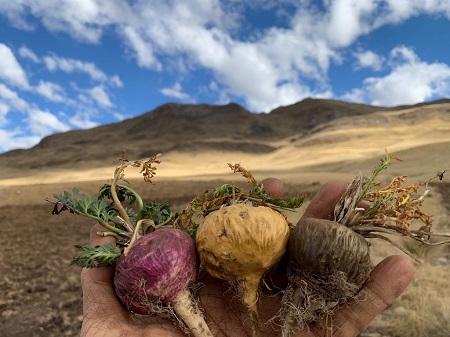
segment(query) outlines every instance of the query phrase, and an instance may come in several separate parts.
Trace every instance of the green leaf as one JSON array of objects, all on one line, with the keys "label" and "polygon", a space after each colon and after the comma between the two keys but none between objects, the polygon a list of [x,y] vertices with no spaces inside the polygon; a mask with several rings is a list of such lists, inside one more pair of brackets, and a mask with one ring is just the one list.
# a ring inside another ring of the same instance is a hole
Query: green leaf
[{"label": "green leaf", "polygon": [[142,212],[142,218],[147,219],[152,219],[156,226],[167,223],[172,218],[173,214],[171,208],[169,204],[164,204],[154,201],[146,204]]},{"label": "green leaf", "polygon": [[82,253],[78,256],[74,257],[70,265],[77,265],[84,268],[94,268],[111,266],[117,261],[121,254],[120,248],[114,246],[109,242],[100,246],[80,245],[75,245],[75,247],[81,249]]},{"label": "green leaf", "polygon": [[88,196],[79,192],[78,188],[73,188],[72,193],[65,191],[61,194],[52,194],[59,202],[67,207],[67,208],[77,212],[79,214],[98,219],[107,222],[111,220],[110,214],[118,214],[118,211],[113,212],[105,200],[99,200],[97,193],[92,196]]}]

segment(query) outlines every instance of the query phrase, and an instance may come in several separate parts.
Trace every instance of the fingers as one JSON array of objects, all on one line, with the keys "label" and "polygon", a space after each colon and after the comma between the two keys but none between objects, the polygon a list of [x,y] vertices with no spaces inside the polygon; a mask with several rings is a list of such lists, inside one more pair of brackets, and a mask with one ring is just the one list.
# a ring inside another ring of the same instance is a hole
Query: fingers
[{"label": "fingers", "polygon": [[367,283],[363,288],[361,292],[362,297],[352,301],[345,307],[337,311],[333,319],[333,329],[335,337],[343,337],[356,336],[365,329],[376,316],[397,299],[410,283],[414,276],[414,267],[407,257],[401,256],[390,256],[378,264],[373,270]]},{"label": "fingers", "polygon": [[314,218],[327,219],[332,220],[335,206],[341,197],[345,192],[347,188],[348,184],[344,182],[340,181],[330,181],[323,185],[321,189],[315,194],[303,215],[303,217],[310,217]]},{"label": "fingers", "polygon": [[[334,207],[346,190],[348,185],[347,183],[340,181],[329,181],[323,185],[321,189],[316,193],[307,209],[306,210],[304,216],[309,217],[328,219],[332,217],[334,211]],[[271,177],[263,179],[260,183],[264,186],[264,190],[273,198],[281,198],[285,191],[283,182],[276,178]]]},{"label": "fingers", "polygon": [[272,198],[280,198],[283,196],[284,192],[284,185],[282,181],[276,178],[270,177],[264,179],[259,183],[263,185],[263,186],[266,193]]},{"label": "fingers", "polygon": [[[81,275],[81,284],[83,292],[83,310],[85,319],[88,318],[96,318],[101,319],[105,317],[113,317],[124,312],[122,307],[115,294],[113,285],[114,269],[113,267],[104,267],[100,268],[83,268]],[[115,239],[111,237],[101,237],[95,233],[106,230],[101,225],[97,224],[91,229],[91,245],[101,245],[107,242],[115,243]]]}]

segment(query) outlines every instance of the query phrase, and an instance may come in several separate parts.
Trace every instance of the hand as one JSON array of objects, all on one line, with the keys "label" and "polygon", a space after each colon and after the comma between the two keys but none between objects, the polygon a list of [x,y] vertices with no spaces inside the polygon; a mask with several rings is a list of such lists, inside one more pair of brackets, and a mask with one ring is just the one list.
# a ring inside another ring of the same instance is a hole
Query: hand
[{"label": "hand", "polygon": [[[81,279],[83,292],[83,311],[84,315],[81,337],[115,337],[124,336],[181,337],[186,336],[170,322],[153,316],[143,319],[134,316],[124,309],[115,295],[113,286],[114,268],[82,269]],[[407,258],[402,256],[390,256],[378,264],[373,270],[369,280],[363,289],[366,295],[364,301],[351,301],[332,316],[334,337],[347,337],[356,336],[366,328],[374,318],[398,297],[406,288],[414,276],[414,268]],[[233,291],[223,282],[202,273],[200,280],[204,285],[198,292],[200,304],[204,311],[208,325],[215,336],[226,337],[245,336],[251,334],[247,311],[235,297]],[[334,206],[345,191],[347,185],[343,182],[333,181],[324,185],[314,197],[302,217],[311,217],[329,219],[333,213]],[[282,296],[271,293],[269,297],[266,288],[261,298],[260,310],[261,328],[261,337],[279,336],[277,327],[266,322],[278,312]],[[323,324],[312,324],[309,331],[296,332],[292,337],[324,336]],[[91,231],[91,245],[98,245],[113,240],[109,237],[100,237],[96,233],[104,228],[97,224]],[[281,185],[275,180],[268,181],[265,185],[266,191],[277,197],[282,194]],[[277,283],[276,270],[267,282]]]}]

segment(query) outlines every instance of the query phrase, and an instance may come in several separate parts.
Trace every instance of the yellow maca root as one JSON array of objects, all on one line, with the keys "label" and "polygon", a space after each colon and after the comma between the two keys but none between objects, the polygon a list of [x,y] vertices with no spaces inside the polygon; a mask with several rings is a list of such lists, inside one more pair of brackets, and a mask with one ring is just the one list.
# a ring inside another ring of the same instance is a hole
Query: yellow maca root
[{"label": "yellow maca root", "polygon": [[242,203],[223,207],[205,217],[204,222],[199,226],[196,236],[196,243],[202,267],[214,277],[228,281],[237,291],[243,302],[248,308],[252,324],[253,336],[258,336],[257,310],[258,290],[260,281],[264,274],[275,265],[285,253],[290,232],[288,223],[284,216],[268,207],[261,206],[257,207]]}]

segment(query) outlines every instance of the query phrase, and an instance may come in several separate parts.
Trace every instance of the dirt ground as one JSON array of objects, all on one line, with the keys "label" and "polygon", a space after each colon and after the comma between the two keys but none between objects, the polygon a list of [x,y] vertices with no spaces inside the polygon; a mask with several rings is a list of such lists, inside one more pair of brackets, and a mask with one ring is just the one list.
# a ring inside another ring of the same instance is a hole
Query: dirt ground
[{"label": "dirt ground", "polygon": [[[87,243],[93,222],[66,212],[58,216],[50,214],[54,205],[44,201],[46,197],[51,197],[51,192],[61,192],[66,186],[61,184],[35,187],[7,188],[1,190],[3,201],[0,205],[1,244],[0,257],[0,335],[4,337],[43,337],[78,336],[82,320],[82,311],[81,292],[79,280],[80,270],[68,264],[77,252],[72,245]],[[218,186],[221,182],[167,182],[158,183],[147,192],[162,202],[169,202],[181,208],[195,195],[203,192],[209,188]],[[314,185],[288,185],[288,195],[311,194],[320,186]],[[449,209],[450,183],[440,185],[439,190]],[[84,185],[87,190],[95,190],[101,185],[92,182]],[[84,187],[77,184],[82,192]],[[12,200],[9,204],[4,200]],[[16,203],[14,198],[21,200]],[[24,199],[24,194],[29,196]]]}]

